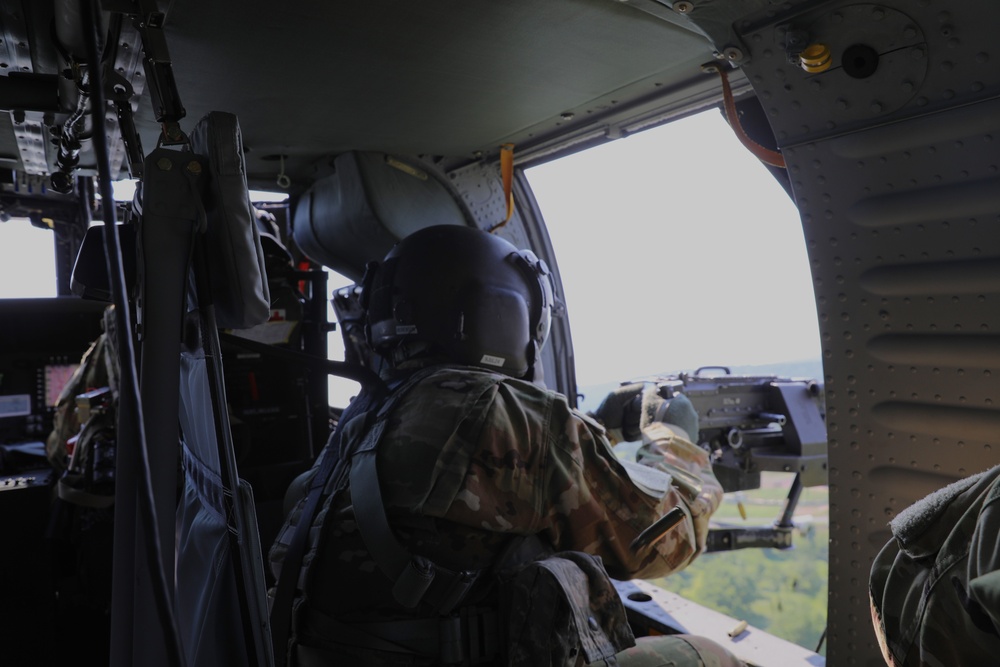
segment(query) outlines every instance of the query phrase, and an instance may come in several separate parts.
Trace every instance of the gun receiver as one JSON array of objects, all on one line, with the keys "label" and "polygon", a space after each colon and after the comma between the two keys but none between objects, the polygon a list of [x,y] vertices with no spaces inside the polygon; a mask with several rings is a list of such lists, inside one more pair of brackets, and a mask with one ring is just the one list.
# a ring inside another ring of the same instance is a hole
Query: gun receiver
[{"label": "gun receiver", "polygon": [[[827,436],[821,404],[822,394],[820,385],[812,380],[783,378],[775,376],[735,376],[726,367],[703,367],[694,372],[652,378],[660,397],[668,400],[682,393],[692,402],[699,419],[698,444],[712,453],[713,469],[725,492],[760,488],[761,471],[796,472],[803,487],[827,484]],[[639,397],[627,411],[634,417],[637,428],[641,407]],[[724,371],[723,375],[702,375],[709,369]]]},{"label": "gun receiver", "polygon": [[[699,445],[710,453],[715,475],[726,492],[756,489],[761,486],[761,471],[796,473],[779,519],[770,526],[713,528],[708,535],[706,551],[710,552],[749,548],[792,548],[793,517],[803,487],[825,485],[827,481],[827,440],[820,385],[813,380],[783,378],[775,376],[734,376],[727,367],[701,367],[693,373],[653,377],[642,381],[655,384],[656,395],[668,401],[682,394],[690,400],[698,417],[698,434],[692,434]],[[642,420],[658,419],[643,402],[648,390],[626,406],[621,430],[627,439],[638,439]],[[723,375],[702,375],[707,370],[719,370]]]}]

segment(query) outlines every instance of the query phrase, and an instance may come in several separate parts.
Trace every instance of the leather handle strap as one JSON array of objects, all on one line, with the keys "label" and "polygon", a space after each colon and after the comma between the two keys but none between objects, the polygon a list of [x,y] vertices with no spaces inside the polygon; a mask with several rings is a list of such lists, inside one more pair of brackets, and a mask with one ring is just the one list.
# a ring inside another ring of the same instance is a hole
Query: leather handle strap
[{"label": "leather handle strap", "polygon": [[779,168],[786,168],[785,158],[780,152],[772,150],[763,146],[751,139],[742,126],[736,107],[734,98],[724,66],[716,63],[712,63],[703,67],[704,71],[709,72],[714,70],[720,76],[723,92],[725,113],[730,125],[740,142],[758,159],[768,165]]}]

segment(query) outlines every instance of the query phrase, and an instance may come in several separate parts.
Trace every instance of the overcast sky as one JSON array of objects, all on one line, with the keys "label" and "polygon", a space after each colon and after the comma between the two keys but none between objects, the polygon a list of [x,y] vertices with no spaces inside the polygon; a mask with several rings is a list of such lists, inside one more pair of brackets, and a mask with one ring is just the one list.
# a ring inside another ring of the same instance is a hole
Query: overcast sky
[{"label": "overcast sky", "polygon": [[56,296],[55,254],[53,235],[52,231],[34,228],[27,219],[16,218],[5,222],[0,222],[0,298],[39,298]]},{"label": "overcast sky", "polygon": [[583,386],[659,372],[689,370],[706,365],[741,365],[819,359],[820,351],[816,312],[800,221],[793,203],[771,175],[737,140],[719,113],[711,111],[531,169],[528,176],[553,242],[568,303],[579,383]]}]

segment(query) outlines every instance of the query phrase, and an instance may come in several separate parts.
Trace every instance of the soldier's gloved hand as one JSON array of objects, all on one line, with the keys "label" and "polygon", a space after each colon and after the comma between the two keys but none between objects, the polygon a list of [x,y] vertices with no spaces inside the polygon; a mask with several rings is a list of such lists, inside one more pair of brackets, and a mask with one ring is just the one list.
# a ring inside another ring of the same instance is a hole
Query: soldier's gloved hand
[{"label": "soldier's gloved hand", "polygon": [[647,399],[648,394],[644,394],[643,401],[643,414],[642,425],[645,426],[655,421],[663,422],[683,429],[685,438],[692,442],[697,442],[699,434],[699,419],[694,407],[687,395],[679,394],[668,400],[663,399],[655,394]]},{"label": "soldier's gloved hand", "polygon": [[636,460],[641,463],[669,471],[683,486],[685,474],[677,474],[677,468],[699,475],[705,467],[711,472],[708,453],[695,443],[698,436],[699,420],[693,404],[685,395],[679,394],[667,400],[656,394],[655,389],[651,392],[647,388],[642,398],[641,432],[642,444],[636,453]]},{"label": "soldier's gloved hand", "polygon": [[638,438],[639,415],[636,406],[641,401],[640,397],[645,386],[645,383],[631,383],[620,387],[607,395],[599,406],[591,415],[601,423],[607,430],[612,440],[617,442],[630,439],[625,436],[634,434],[634,439]]}]

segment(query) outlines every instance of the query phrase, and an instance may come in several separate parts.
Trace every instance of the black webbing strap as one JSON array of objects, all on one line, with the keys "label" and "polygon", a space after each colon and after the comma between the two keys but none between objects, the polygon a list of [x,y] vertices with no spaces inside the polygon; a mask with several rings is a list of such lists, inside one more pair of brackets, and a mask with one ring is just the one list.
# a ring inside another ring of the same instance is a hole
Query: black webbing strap
[{"label": "black webbing strap", "polygon": [[[393,583],[392,594],[398,603],[411,609],[422,603],[429,605],[440,615],[447,615],[460,603],[481,574],[483,570],[450,570],[410,551],[397,540],[388,522],[376,468],[376,450],[385,426],[384,414],[369,431],[360,446],[352,453],[350,476],[351,500],[358,529],[366,546],[380,569]],[[486,389],[500,381],[500,377],[494,377],[480,388],[481,392],[469,406],[467,414],[458,427],[458,433],[469,442],[476,442],[494,395]]]},{"label": "black webbing strap", "polygon": [[481,570],[455,571],[437,565],[428,559],[412,553],[398,542],[388,523],[376,469],[376,448],[386,421],[380,419],[371,430],[368,438],[352,458],[350,477],[351,499],[358,529],[366,546],[382,572],[393,581],[392,593],[396,601],[407,608],[414,608],[422,601],[434,607],[439,614],[446,615],[461,601],[480,575]]},{"label": "black webbing strap", "polygon": [[[366,387],[344,412],[326,448],[320,467],[310,485],[305,504],[283,562],[272,605],[271,626],[277,667],[286,665],[291,626],[291,610],[312,523],[318,510],[323,490],[342,456],[350,456],[350,486],[355,518],[363,540],[382,572],[394,582],[393,595],[400,604],[412,608],[421,602],[428,604],[440,614],[448,614],[460,602],[479,576],[481,571],[454,571],[436,565],[428,559],[414,555],[399,543],[388,524],[376,470],[375,453],[385,427],[388,414],[406,391],[436,369],[428,368],[411,375],[405,382],[388,386],[381,384],[375,389]],[[366,424],[364,436],[356,452],[345,452],[341,443],[343,425],[364,412],[378,416],[374,424]],[[469,420],[463,423],[464,428],[479,428],[482,420]],[[485,410],[471,410],[475,414],[485,414]]]},{"label": "black webbing strap", "polygon": [[357,398],[349,404],[342,414],[323,454],[323,460],[307,491],[306,502],[291,540],[288,545],[275,591],[270,617],[276,667],[282,667],[286,664],[292,617],[292,605],[297,587],[302,561],[305,555],[309,532],[323,496],[322,492],[339,459],[340,440],[342,436],[343,426],[357,415],[370,411],[384,398],[384,392],[365,387]]}]

